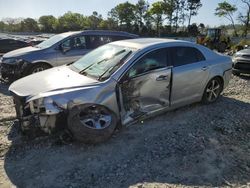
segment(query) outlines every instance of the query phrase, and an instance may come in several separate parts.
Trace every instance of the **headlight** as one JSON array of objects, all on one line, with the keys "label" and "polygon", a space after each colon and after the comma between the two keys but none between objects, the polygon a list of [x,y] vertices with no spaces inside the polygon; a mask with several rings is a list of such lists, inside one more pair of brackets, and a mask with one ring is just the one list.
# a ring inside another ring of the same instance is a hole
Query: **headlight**
[{"label": "headlight", "polygon": [[46,98],[42,98],[34,100],[29,102],[31,112],[34,113],[41,113],[52,114],[56,114],[63,110],[67,108],[67,104],[68,100],[62,98],[54,99],[50,98],[52,97],[44,97]]},{"label": "headlight", "polygon": [[4,58],[3,63],[10,64],[16,64],[24,61],[22,60],[24,59],[20,59],[13,58],[9,59],[5,59]]}]

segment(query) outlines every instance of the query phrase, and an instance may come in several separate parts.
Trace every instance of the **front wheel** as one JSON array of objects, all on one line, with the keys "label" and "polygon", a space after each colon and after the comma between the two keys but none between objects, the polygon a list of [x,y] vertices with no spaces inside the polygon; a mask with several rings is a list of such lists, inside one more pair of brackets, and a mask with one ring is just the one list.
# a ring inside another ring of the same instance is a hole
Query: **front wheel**
[{"label": "front wheel", "polygon": [[43,63],[38,63],[40,64],[36,64],[31,67],[28,71],[28,75],[43,71],[52,67],[48,65]]},{"label": "front wheel", "polygon": [[215,102],[219,97],[223,89],[223,85],[221,80],[218,78],[214,78],[210,80],[207,85],[204,92],[202,100],[203,103],[207,104]]},{"label": "front wheel", "polygon": [[81,105],[83,106],[78,106],[73,108],[69,111],[68,120],[68,127],[71,132],[76,140],[86,143],[97,143],[102,142],[108,139],[113,133],[116,127],[117,121],[117,119],[115,115],[109,110],[103,106],[95,105]]}]

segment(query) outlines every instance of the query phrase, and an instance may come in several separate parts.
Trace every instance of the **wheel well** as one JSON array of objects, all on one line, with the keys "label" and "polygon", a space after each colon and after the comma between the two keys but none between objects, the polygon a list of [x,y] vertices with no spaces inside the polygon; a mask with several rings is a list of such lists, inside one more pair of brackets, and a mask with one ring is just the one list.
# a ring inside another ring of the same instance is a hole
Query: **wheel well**
[{"label": "wheel well", "polygon": [[40,64],[45,65],[49,67],[51,68],[54,67],[49,64],[50,63],[45,62],[34,62],[36,63],[32,63],[31,67],[38,65],[42,65]]},{"label": "wheel well", "polygon": [[43,62],[34,62],[36,63],[32,63],[28,65],[28,66],[24,68],[23,76],[25,76],[29,75],[29,71],[35,66],[40,65],[45,65],[49,67],[49,68],[53,68],[52,67],[49,63]]},{"label": "wheel well", "polygon": [[222,85],[222,88],[224,88],[224,81],[223,77],[219,76],[216,76],[211,79],[215,78],[218,78],[220,81]]}]

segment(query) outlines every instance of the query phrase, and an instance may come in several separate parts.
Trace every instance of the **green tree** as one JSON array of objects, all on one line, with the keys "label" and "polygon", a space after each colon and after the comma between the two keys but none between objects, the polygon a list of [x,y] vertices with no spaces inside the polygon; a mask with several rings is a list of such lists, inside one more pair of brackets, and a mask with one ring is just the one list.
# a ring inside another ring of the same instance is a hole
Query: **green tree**
[{"label": "green tree", "polygon": [[172,24],[174,20],[174,13],[176,6],[176,1],[179,1],[177,0],[163,0],[163,4],[162,5],[164,10],[164,14],[168,17],[167,18],[169,21],[170,33],[172,30]]},{"label": "green tree", "polygon": [[87,25],[87,19],[81,14],[77,13],[67,12],[62,16],[58,18],[57,26],[57,30],[58,32],[73,31],[84,29]]},{"label": "green tree", "polygon": [[202,0],[187,0],[187,7],[189,12],[188,17],[188,27],[191,23],[191,20],[192,16],[196,16],[198,13],[199,8],[202,6],[201,1]]},{"label": "green tree", "polygon": [[131,30],[131,26],[135,19],[135,5],[132,4],[128,2],[123,3],[119,4],[114,8],[110,10],[109,15],[113,20],[118,21],[118,22],[120,26],[125,25],[126,29],[129,31]]},{"label": "green tree", "polygon": [[100,22],[99,26],[101,29],[116,30],[118,30],[118,23],[114,20],[111,18],[107,18],[105,21],[104,19]]},{"label": "green tree", "polygon": [[27,18],[23,20],[23,22],[22,20],[20,24],[21,26],[21,31],[30,32],[35,32],[39,31],[39,29],[37,21],[31,18]]},{"label": "green tree", "polygon": [[159,1],[154,3],[153,3],[151,8],[149,10],[149,14],[154,22],[156,26],[156,31],[158,36],[160,36],[160,29],[164,20],[165,20],[164,16],[165,10],[165,6],[164,2]]},{"label": "green tree", "polygon": [[0,21],[0,31],[2,32],[6,31],[6,27],[7,27],[5,23],[2,21]]},{"label": "green tree", "polygon": [[94,11],[91,16],[87,17],[88,26],[92,29],[97,29],[99,25],[103,19],[102,20],[102,15],[98,14],[98,12]]},{"label": "green tree", "polygon": [[198,32],[198,28],[196,24],[197,23],[193,23],[193,24],[188,26],[188,31],[189,35],[194,36],[194,37],[198,35],[199,31]]},{"label": "green tree", "polygon": [[147,11],[149,7],[148,3],[144,0],[138,0],[137,4],[135,6],[135,24],[138,25],[139,29],[139,31],[140,33],[144,25],[144,19],[146,15]]},{"label": "green tree", "polygon": [[54,16],[50,15],[44,15],[46,16],[41,16],[39,19],[39,23],[41,27],[41,31],[44,32],[52,33],[55,32],[56,28],[57,19]]},{"label": "green tree", "polygon": [[230,21],[233,27],[234,31],[234,35],[237,36],[238,36],[238,35],[235,25],[233,15],[237,10],[236,6],[234,5],[229,4],[229,3],[225,1],[221,3],[218,3],[218,7],[215,10],[215,15],[221,17],[223,17]]},{"label": "green tree", "polygon": [[246,8],[246,12],[244,16],[244,14],[240,12],[238,18],[239,21],[244,25],[243,27],[243,31],[242,36],[246,37],[248,33],[248,32],[250,29],[250,0],[241,0],[243,4],[247,5],[245,6]]}]

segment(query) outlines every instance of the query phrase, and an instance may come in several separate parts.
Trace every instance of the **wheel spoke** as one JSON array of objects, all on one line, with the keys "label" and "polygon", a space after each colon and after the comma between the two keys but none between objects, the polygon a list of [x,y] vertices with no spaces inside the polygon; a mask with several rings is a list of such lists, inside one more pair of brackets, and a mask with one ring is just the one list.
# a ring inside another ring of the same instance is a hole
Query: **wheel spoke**
[{"label": "wheel spoke", "polygon": [[208,100],[211,101],[212,99],[212,94],[213,96],[212,92],[213,91],[209,92],[208,96]]},{"label": "wheel spoke", "polygon": [[80,117],[80,121],[82,124],[83,125],[90,128],[97,129],[102,129],[107,127],[111,124],[112,118],[110,115],[94,114],[93,114],[86,116]]},{"label": "wheel spoke", "polygon": [[211,89],[214,89],[215,85],[215,80],[212,80],[212,85]]},{"label": "wheel spoke", "polygon": [[214,90],[216,90],[220,88],[220,87],[219,83],[218,85],[214,87]]},{"label": "wheel spoke", "polygon": [[95,128],[98,129],[102,128],[100,121],[95,121]]},{"label": "wheel spoke", "polygon": [[208,93],[211,92],[211,89],[207,88],[206,92]]},{"label": "wheel spoke", "polygon": [[212,91],[212,93],[215,99],[216,98],[217,98],[218,95],[214,92],[216,91]]}]

